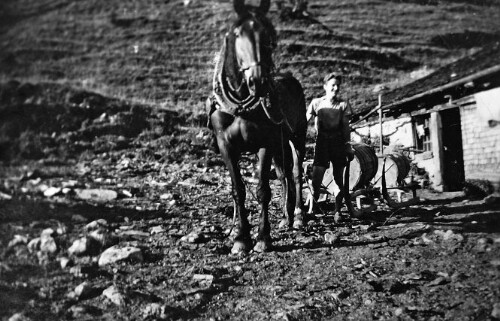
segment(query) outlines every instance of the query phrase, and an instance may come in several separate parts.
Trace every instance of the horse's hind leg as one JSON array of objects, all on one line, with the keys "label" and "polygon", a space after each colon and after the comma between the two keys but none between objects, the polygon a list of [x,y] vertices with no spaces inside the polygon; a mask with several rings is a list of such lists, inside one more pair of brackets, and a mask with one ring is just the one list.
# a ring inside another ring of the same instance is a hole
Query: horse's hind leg
[{"label": "horse's hind leg", "polygon": [[293,162],[292,151],[288,145],[289,144],[284,143],[283,148],[280,148],[274,157],[274,161],[278,177],[281,181],[283,198],[283,210],[287,217],[280,223],[280,227],[287,226],[297,228],[302,228],[302,221],[298,222],[296,217],[297,195],[297,190],[296,192],[293,176]]},{"label": "horse's hind leg", "polygon": [[295,189],[295,199],[294,220],[293,227],[296,229],[302,229],[304,225],[303,221],[304,213],[302,206],[302,169],[303,153],[297,149],[291,141],[289,141],[291,149],[293,160],[293,177]]},{"label": "horse's hind leg", "polygon": [[254,248],[254,251],[259,252],[266,252],[272,245],[270,233],[269,212],[269,205],[271,198],[271,190],[269,184],[269,175],[272,158],[272,156],[268,149],[262,148],[259,152],[258,181],[257,194],[261,207],[259,229],[257,238],[257,242]]}]

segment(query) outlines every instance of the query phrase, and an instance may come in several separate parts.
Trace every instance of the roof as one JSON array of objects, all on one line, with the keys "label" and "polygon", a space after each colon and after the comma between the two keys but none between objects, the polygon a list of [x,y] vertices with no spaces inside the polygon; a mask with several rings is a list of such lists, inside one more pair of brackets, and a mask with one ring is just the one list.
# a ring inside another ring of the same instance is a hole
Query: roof
[{"label": "roof", "polygon": [[[500,41],[490,44],[471,56],[466,57],[443,67],[432,73],[405,86],[397,88],[387,93],[383,94],[383,101],[388,102],[381,107],[385,114],[397,116],[404,112],[408,112],[417,109],[428,108],[446,101],[445,95],[451,95],[454,100],[477,92],[484,88],[483,84],[487,82],[490,86],[496,84],[500,85]],[[374,114],[373,108],[367,108],[355,113],[354,120],[367,117]]]}]

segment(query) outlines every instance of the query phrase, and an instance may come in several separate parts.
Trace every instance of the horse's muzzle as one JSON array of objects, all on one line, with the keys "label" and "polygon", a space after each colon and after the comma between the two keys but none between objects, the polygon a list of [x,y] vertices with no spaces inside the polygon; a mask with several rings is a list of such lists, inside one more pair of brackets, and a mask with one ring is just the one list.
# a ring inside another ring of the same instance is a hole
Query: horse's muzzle
[{"label": "horse's muzzle", "polygon": [[254,77],[253,75],[247,78],[247,85],[249,90],[252,95],[259,97],[265,97],[267,94],[269,90],[269,82],[268,77],[264,77],[262,76],[258,77]]}]

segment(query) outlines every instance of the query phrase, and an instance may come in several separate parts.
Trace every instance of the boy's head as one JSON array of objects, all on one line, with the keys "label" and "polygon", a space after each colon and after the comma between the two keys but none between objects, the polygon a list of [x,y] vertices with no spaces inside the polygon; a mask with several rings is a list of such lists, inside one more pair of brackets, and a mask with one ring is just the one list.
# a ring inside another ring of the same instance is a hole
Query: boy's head
[{"label": "boy's head", "polygon": [[339,74],[335,73],[328,73],[324,78],[324,84],[323,86],[327,96],[331,98],[335,98],[338,94],[342,80],[341,76]]},{"label": "boy's head", "polygon": [[342,81],[342,76],[337,73],[333,72],[328,74],[324,77],[324,84],[326,84],[332,79],[337,79],[339,85]]}]

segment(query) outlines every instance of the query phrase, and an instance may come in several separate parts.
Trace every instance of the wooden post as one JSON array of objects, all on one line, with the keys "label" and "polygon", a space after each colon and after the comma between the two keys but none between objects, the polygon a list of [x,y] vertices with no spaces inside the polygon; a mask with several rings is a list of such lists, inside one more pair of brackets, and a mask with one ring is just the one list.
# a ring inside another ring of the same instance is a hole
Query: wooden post
[{"label": "wooden post", "polygon": [[431,147],[433,158],[433,173],[431,173],[431,179],[433,184],[433,188],[438,191],[445,191],[445,188],[443,178],[444,169],[443,152],[442,131],[442,127],[441,116],[439,112],[435,112],[430,114],[430,127],[429,125],[431,143]]},{"label": "wooden post", "polygon": [[374,93],[378,94],[378,107],[377,105],[379,117],[380,133],[380,155],[383,155],[383,130],[382,126],[383,122],[382,99],[382,95],[385,90],[387,89],[385,85],[381,84],[377,85],[376,85],[373,91]]},{"label": "wooden post", "polygon": [[379,93],[378,98],[379,104],[378,102],[379,110],[379,116],[380,134],[380,153],[382,156],[383,152],[383,114],[381,106],[382,106],[382,93]]},{"label": "wooden post", "polygon": [[411,125],[412,133],[412,140],[414,149],[418,149],[418,135],[416,127],[416,123],[414,115],[410,112]]}]

